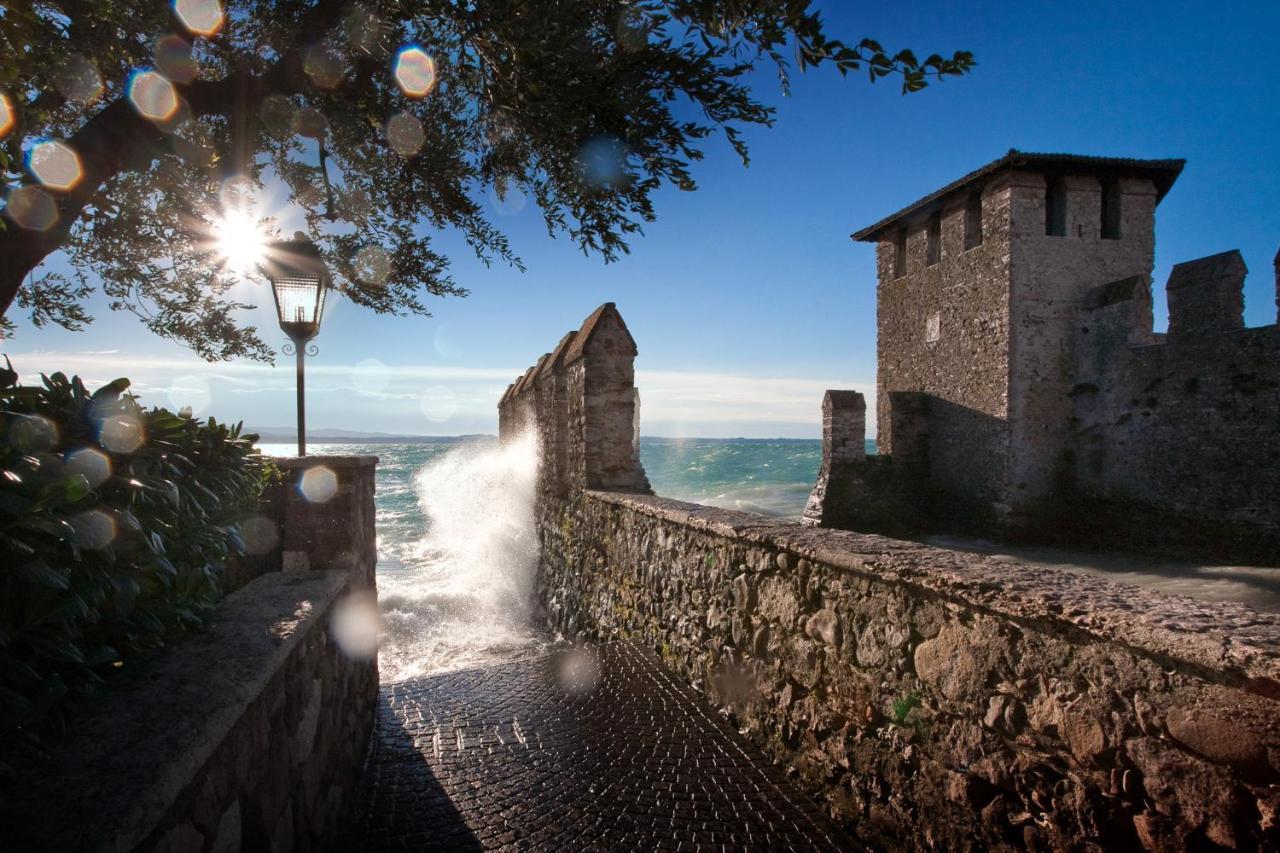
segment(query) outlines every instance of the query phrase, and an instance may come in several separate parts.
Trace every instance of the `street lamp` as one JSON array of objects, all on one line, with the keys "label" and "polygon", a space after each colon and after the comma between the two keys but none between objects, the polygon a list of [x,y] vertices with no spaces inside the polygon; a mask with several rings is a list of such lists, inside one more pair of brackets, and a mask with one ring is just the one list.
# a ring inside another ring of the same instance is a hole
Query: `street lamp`
[{"label": "street lamp", "polygon": [[331,285],[331,279],[319,249],[299,231],[293,240],[273,242],[267,245],[264,259],[259,265],[259,269],[271,283],[280,326],[293,343],[281,347],[285,355],[296,354],[298,456],[305,456],[305,409],[304,354],[314,356],[318,351],[316,347],[308,344],[318,333],[322,317],[326,293]]}]

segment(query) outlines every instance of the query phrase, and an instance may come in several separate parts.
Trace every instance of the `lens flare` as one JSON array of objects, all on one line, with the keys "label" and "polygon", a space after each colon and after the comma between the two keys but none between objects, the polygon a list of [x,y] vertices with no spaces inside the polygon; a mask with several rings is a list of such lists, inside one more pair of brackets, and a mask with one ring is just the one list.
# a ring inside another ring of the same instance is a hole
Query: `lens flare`
[{"label": "lens flare", "polygon": [[391,272],[391,255],[379,245],[361,247],[354,259],[354,271],[358,279],[365,284],[380,286],[385,283]]},{"label": "lens flare", "polygon": [[318,110],[313,107],[303,107],[294,113],[292,121],[292,127],[295,133],[302,136],[319,140],[323,139],[329,128],[328,119]]},{"label": "lens flare", "polygon": [[335,472],[326,466],[315,466],[305,471],[298,484],[298,489],[301,495],[308,501],[312,503],[326,503],[334,497],[338,490],[338,481]]},{"label": "lens flare", "polygon": [[27,163],[28,169],[39,182],[49,188],[62,191],[70,190],[84,177],[81,162],[76,152],[65,142],[54,140],[45,140],[36,144],[28,154]]},{"label": "lens flare", "polygon": [[118,415],[105,419],[99,429],[99,443],[105,448],[113,453],[126,454],[134,452],[144,441],[144,429],[141,423],[134,417],[127,415]]},{"label": "lens flare", "polygon": [[566,693],[584,695],[593,692],[598,685],[600,677],[600,667],[597,655],[591,650],[583,648],[573,648],[562,653],[557,661],[557,680],[560,686]]},{"label": "lens flare", "polygon": [[391,30],[378,16],[359,6],[354,6],[345,18],[345,28],[349,45],[353,50],[369,55],[384,53],[383,42]]},{"label": "lens flare", "polygon": [[99,450],[89,447],[85,447],[67,453],[64,459],[63,473],[67,475],[79,475],[83,476],[91,488],[95,488],[108,479],[111,473],[111,463],[109,458]]},{"label": "lens flare", "polygon": [[437,385],[429,387],[425,390],[420,400],[420,407],[423,414],[429,421],[440,423],[451,420],[458,410],[458,403],[455,393],[446,386]]},{"label": "lens flare", "polygon": [[372,210],[372,203],[367,193],[361,187],[347,187],[339,191],[338,198],[339,207],[345,217],[353,221],[361,221],[368,217]]},{"label": "lens flare", "polygon": [[9,430],[8,440],[12,448],[22,454],[35,454],[50,450],[57,444],[58,436],[57,426],[49,419],[39,415],[15,415]]},{"label": "lens flare", "polygon": [[394,63],[394,77],[398,85],[407,96],[417,98],[425,97],[434,89],[437,79],[434,60],[420,47],[413,46],[404,48],[397,54]]},{"label": "lens flare", "polygon": [[351,658],[366,660],[377,655],[380,620],[375,597],[366,593],[353,593],[336,604],[331,623],[332,636],[342,652]]},{"label": "lens flare", "polygon": [[628,153],[626,145],[618,138],[606,135],[593,138],[584,143],[578,152],[576,165],[579,173],[587,183],[601,189],[611,189],[625,186],[628,181],[626,166]]},{"label": "lens flare", "polygon": [[191,44],[179,35],[167,34],[156,41],[154,56],[157,69],[170,80],[182,84],[190,83],[197,76],[198,67],[193,57]]},{"label": "lens flare", "polygon": [[167,122],[175,116],[179,108],[179,101],[177,93],[171,82],[163,75],[156,71],[143,71],[132,74],[128,86],[129,98],[134,107],[146,118],[155,122]]},{"label": "lens flare", "polygon": [[328,47],[322,44],[318,44],[310,47],[305,51],[303,69],[314,85],[324,89],[332,89],[338,86],[345,75],[345,64],[340,56]]},{"label": "lens flare", "polygon": [[491,203],[498,213],[505,216],[512,216],[521,212],[527,204],[527,196],[520,188],[512,186],[507,186],[502,188],[494,187],[490,189],[490,199]]},{"label": "lens flare", "polygon": [[11,101],[7,94],[0,93],[0,140],[8,135],[12,130],[16,123],[16,114]]},{"label": "lens flare", "polygon": [[389,119],[386,126],[386,135],[389,143],[396,153],[407,159],[417,154],[421,149],[425,140],[425,135],[420,121],[410,113],[400,111]]},{"label": "lens flare", "polygon": [[292,129],[295,107],[289,99],[281,95],[275,94],[269,96],[263,101],[261,116],[268,130],[272,135],[279,137],[284,135]]},{"label": "lens flare", "polygon": [[641,12],[634,9],[623,14],[619,19],[615,32],[619,45],[629,52],[634,52],[642,50],[647,47],[652,25],[648,18]]},{"label": "lens flare", "polygon": [[20,227],[34,231],[46,231],[58,221],[58,212],[55,202],[42,188],[34,186],[18,187],[11,191],[6,202],[6,209],[9,215]]},{"label": "lens flare", "polygon": [[190,411],[192,415],[198,415],[206,409],[211,401],[211,390],[208,382],[201,377],[192,375],[176,377],[167,390],[167,395],[172,406],[176,409],[185,409]]},{"label": "lens flare", "polygon": [[116,527],[114,519],[102,510],[95,509],[87,511],[71,518],[70,521],[73,531],[72,539],[75,545],[83,549],[96,550],[107,547],[116,536]]},{"label": "lens flare", "polygon": [[217,0],[174,0],[174,11],[185,27],[194,34],[207,37],[214,35],[223,27],[224,15],[222,4]]},{"label": "lens flare", "polygon": [[387,366],[378,359],[366,359],[357,363],[352,371],[351,382],[355,391],[363,395],[377,395],[385,391],[389,385],[390,377]]},{"label": "lens flare", "polygon": [[241,523],[240,530],[248,554],[259,555],[270,553],[279,542],[279,535],[277,525],[269,519],[263,516],[254,516]]}]

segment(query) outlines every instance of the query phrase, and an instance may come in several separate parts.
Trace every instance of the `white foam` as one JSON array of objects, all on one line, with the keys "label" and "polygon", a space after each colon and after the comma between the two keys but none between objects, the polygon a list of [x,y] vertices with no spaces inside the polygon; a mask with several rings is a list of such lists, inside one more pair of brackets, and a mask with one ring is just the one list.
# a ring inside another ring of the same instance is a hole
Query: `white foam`
[{"label": "white foam", "polygon": [[542,638],[531,622],[536,544],[533,509],[538,452],[532,436],[500,445],[461,445],[423,467],[415,476],[418,503],[426,519],[426,535],[398,554],[401,567],[379,572],[379,596],[383,630],[380,664],[382,680],[389,681],[510,659],[538,649]]}]

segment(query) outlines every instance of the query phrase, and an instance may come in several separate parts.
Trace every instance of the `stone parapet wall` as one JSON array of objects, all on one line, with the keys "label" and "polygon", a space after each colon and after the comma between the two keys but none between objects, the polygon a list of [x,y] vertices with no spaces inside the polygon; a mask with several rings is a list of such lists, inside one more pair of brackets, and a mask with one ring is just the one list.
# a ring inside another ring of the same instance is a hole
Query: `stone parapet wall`
[{"label": "stone parapet wall", "polygon": [[280,546],[283,568],[287,570],[333,570],[352,571],[356,576],[353,580],[354,586],[371,589],[375,586],[374,574],[377,558],[374,488],[377,457],[369,455],[288,457],[277,462],[285,474],[280,523]]},{"label": "stone parapet wall", "polygon": [[202,853],[243,850],[299,851],[344,849],[344,833],[373,724],[378,690],[373,493],[374,457],[307,457],[280,461],[289,481],[278,538],[285,566],[248,582],[219,602],[211,629],[183,638],[148,662],[136,680],[117,680],[88,701],[63,741],[53,745],[49,759],[23,773],[22,786],[0,798],[0,851],[164,851]]},{"label": "stone parapet wall", "polygon": [[0,806],[0,824],[6,826],[0,849],[29,851],[117,851],[336,850],[371,732],[377,689],[376,660],[349,657],[330,636],[329,625],[335,607],[350,592],[352,576],[345,572],[275,572],[252,581],[222,601],[213,630],[184,640],[160,660],[144,682],[118,687],[100,698],[43,770],[27,775],[23,790]]},{"label": "stone parapet wall", "polygon": [[729,713],[775,760],[795,768],[804,784],[861,838],[885,848],[1200,849],[1216,845],[1241,850],[1280,846],[1280,619],[1239,606],[1197,602],[1072,574],[879,537],[778,523],[762,517],[640,495],[589,491],[573,501],[543,501],[538,511],[543,563],[539,583],[552,625],[573,639],[631,638],[649,646]]}]

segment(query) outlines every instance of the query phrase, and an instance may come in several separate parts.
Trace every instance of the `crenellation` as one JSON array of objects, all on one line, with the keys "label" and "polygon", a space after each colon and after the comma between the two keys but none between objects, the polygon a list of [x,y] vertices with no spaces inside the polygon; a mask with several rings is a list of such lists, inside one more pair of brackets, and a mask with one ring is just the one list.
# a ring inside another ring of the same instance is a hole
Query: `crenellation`
[{"label": "crenellation", "polygon": [[566,334],[553,352],[544,355],[526,372],[499,404],[499,436],[506,442],[532,431],[544,464],[540,468],[540,482],[570,489],[607,488],[648,492],[650,487],[639,460],[638,427],[639,399],[634,387],[635,343],[612,302],[604,304],[589,316],[579,330]]},{"label": "crenellation", "polygon": [[1166,286],[1169,314],[1169,339],[1173,341],[1243,329],[1243,290],[1247,269],[1239,252],[1233,250],[1228,252],[1174,265]]}]

